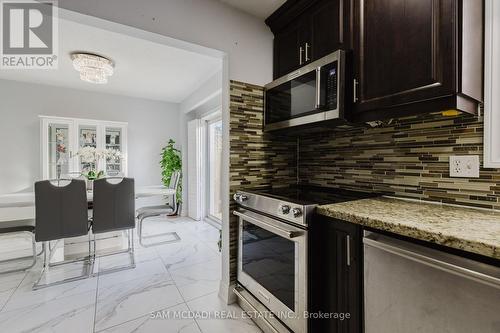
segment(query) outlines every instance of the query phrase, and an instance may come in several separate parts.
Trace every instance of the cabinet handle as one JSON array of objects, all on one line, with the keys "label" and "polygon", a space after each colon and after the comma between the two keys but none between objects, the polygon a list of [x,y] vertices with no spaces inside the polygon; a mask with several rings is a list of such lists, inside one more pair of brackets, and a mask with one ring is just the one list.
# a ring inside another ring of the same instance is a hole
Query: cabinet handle
[{"label": "cabinet handle", "polygon": [[348,234],[346,237],[346,260],[347,266],[349,266],[351,265],[351,261],[350,244],[350,237]]},{"label": "cabinet handle", "polygon": [[302,65],[303,63],[302,55],[303,55],[304,50],[302,46],[300,46],[299,49],[299,64]]},{"label": "cabinet handle", "polygon": [[315,108],[318,109],[321,107],[321,69],[320,67],[316,69],[316,103]]},{"label": "cabinet handle", "polygon": [[308,62],[310,60],[309,55],[309,50],[310,46],[306,41],[305,46],[305,62]]},{"label": "cabinet handle", "polygon": [[358,82],[355,78],[353,81],[353,101],[355,104],[358,100],[357,93],[357,88],[359,83]]}]

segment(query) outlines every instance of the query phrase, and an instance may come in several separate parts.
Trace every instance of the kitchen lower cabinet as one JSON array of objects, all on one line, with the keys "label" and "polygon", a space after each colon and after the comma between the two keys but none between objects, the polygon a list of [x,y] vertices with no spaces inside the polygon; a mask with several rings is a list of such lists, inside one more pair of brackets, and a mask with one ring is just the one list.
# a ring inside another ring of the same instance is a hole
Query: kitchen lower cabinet
[{"label": "kitchen lower cabinet", "polygon": [[362,331],[362,231],[360,226],[342,221],[325,217],[319,217],[311,227],[310,238],[311,255],[310,259],[311,267],[309,279],[311,295],[309,304],[312,313],[332,314],[334,318],[317,319],[311,318],[310,323],[310,332],[327,332],[358,333]]}]

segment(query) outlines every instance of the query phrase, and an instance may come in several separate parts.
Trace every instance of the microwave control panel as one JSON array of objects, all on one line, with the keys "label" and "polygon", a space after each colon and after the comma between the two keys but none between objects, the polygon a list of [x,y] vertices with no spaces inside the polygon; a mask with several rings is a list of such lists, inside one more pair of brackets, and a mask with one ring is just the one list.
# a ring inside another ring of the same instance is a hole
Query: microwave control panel
[{"label": "microwave control panel", "polygon": [[337,106],[338,74],[337,62],[333,62],[327,70],[326,85],[326,106],[328,110],[336,109]]}]

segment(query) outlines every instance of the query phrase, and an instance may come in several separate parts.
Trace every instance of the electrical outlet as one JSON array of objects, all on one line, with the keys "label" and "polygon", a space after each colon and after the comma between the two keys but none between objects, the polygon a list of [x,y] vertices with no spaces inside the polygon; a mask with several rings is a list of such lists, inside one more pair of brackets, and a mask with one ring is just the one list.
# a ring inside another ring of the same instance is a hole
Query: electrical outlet
[{"label": "electrical outlet", "polygon": [[479,178],[479,167],[480,169],[479,156],[477,155],[467,155],[463,156],[450,156],[449,161],[450,177],[478,178]]}]

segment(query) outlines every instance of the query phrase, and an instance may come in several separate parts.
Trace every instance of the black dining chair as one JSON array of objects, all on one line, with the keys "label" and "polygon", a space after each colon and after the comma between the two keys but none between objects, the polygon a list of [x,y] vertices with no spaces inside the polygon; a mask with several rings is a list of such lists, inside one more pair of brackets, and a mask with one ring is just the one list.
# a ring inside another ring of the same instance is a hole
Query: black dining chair
[{"label": "black dining chair", "polygon": [[114,272],[126,269],[135,268],[134,245],[135,211],[135,188],[134,179],[130,178],[112,177],[97,180],[94,181],[93,194],[93,207],[92,230],[95,239],[95,235],[98,234],[116,231],[126,231],[128,238],[128,248],[123,251],[114,252],[101,255],[101,257],[123,253],[130,253],[131,264],[98,272],[101,274]]},{"label": "black dining chair", "polygon": [[[34,284],[33,289],[38,289],[63,283],[70,282],[90,277],[93,273],[94,257],[92,253],[89,231],[88,206],[87,199],[86,184],[84,180],[70,179],[57,179],[40,181],[35,183],[35,209],[36,213],[35,224],[35,240],[38,242],[43,242],[44,262],[41,274],[38,280]],[[88,246],[88,256],[80,259],[70,260],[59,262],[54,264],[50,263],[52,252],[50,241],[58,241],[67,238],[77,237],[89,235]],[[79,261],[84,261],[84,268],[81,275],[49,283],[41,283],[44,274],[48,273],[50,267],[58,266],[76,262]]]},{"label": "black dining chair", "polygon": [[[143,228],[144,220],[148,218],[164,215],[170,216],[177,214],[177,193],[180,185],[181,177],[181,173],[178,171],[172,173],[170,180],[169,187],[168,187],[172,192],[170,196],[172,200],[172,205],[168,204],[155,206],[145,206],[137,210],[138,227],[139,243],[144,247],[148,247],[170,243],[179,242],[181,239],[176,232],[170,232],[157,234],[146,236],[143,235]],[[145,242],[146,239],[164,237],[166,236],[172,237],[168,240],[148,243]]]}]

